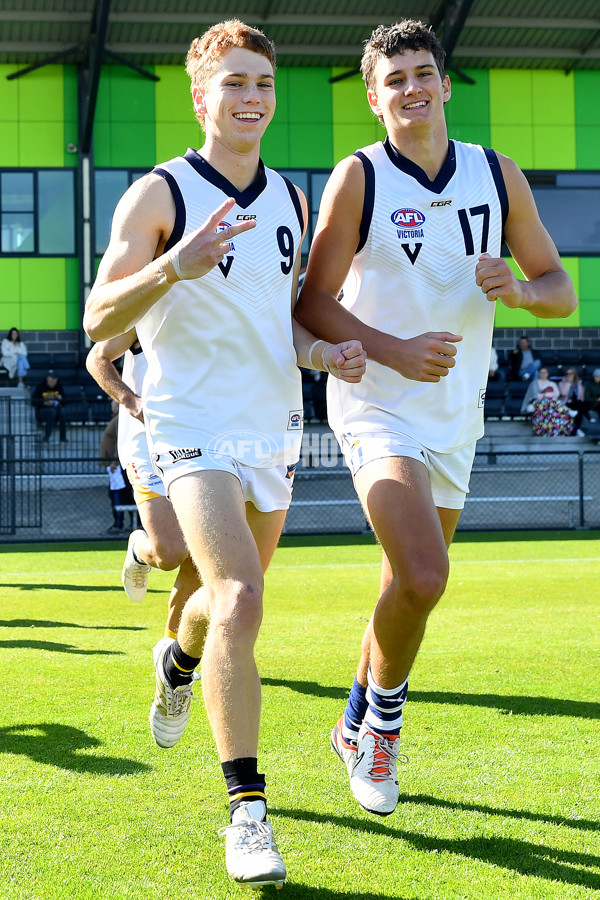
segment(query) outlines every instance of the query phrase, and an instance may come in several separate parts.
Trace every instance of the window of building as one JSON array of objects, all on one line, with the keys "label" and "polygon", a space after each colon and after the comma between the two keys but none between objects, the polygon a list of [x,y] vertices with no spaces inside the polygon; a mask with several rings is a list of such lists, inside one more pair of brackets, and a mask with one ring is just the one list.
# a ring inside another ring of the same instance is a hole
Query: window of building
[{"label": "window of building", "polygon": [[600,172],[586,171],[546,172],[533,171],[525,173],[529,181],[541,219],[562,256],[575,256],[579,257],[600,255]]},{"label": "window of building", "polygon": [[20,256],[70,256],[76,253],[75,224],[75,173],[69,169],[46,169],[20,170],[0,170],[0,212],[1,240],[0,247],[2,254]]},{"label": "window of building", "polygon": [[106,251],[109,241],[113,215],[118,202],[129,186],[136,180],[146,174],[148,170],[112,169],[96,169],[94,173],[95,208],[95,254],[100,257]]}]

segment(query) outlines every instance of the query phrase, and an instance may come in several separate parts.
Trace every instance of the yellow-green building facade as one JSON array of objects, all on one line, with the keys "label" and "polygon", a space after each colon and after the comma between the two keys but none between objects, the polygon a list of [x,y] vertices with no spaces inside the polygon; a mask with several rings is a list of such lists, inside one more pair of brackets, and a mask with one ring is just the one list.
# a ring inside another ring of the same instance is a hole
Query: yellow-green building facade
[{"label": "yellow-green building facade", "polygon": [[[446,109],[450,137],[489,146],[512,157],[526,172],[600,171],[600,71],[508,70],[468,70],[474,85],[453,77],[453,95]],[[126,67],[107,66],[102,70],[93,136],[93,164],[97,171],[135,170],[136,175],[202,141],[202,133],[194,119],[184,67],[158,66],[148,69],[161,79],[153,83]],[[277,113],[263,141],[262,154],[265,164],[284,170],[320,170],[324,175],[345,155],[382,137],[383,131],[368,109],[363,82],[358,75],[332,82],[340,70],[328,68],[280,68],[277,73]],[[77,74],[74,66],[50,65],[11,81],[5,78],[19,67],[0,65],[0,177],[25,171],[78,169]],[[0,255],[0,332],[14,326],[24,331],[80,332],[82,298],[76,224],[75,243],[68,254],[7,251],[4,225],[17,215],[3,193],[0,213],[3,218],[3,251]],[[498,304],[496,324],[499,329],[570,328],[600,328],[600,255],[565,255],[562,260],[572,277],[581,304],[568,320],[536,321],[523,311],[510,311]],[[45,232],[52,233],[51,208]]]}]

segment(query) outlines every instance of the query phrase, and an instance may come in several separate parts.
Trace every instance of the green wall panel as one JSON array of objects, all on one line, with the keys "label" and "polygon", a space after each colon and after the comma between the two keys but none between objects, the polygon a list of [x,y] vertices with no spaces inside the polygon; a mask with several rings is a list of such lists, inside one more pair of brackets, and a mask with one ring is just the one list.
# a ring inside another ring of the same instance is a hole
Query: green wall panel
[{"label": "green wall panel", "polygon": [[579,71],[574,73],[575,86],[574,90],[575,98],[575,120],[578,126],[600,126],[600,104],[598,100],[600,96],[600,71]]},{"label": "green wall panel", "polygon": [[[364,81],[358,74],[332,84],[333,142],[333,160],[334,164],[354,152],[357,148],[371,144],[381,139],[386,134],[369,108]],[[343,74],[346,69],[332,69],[332,75]]]},{"label": "green wall panel", "polygon": [[600,258],[581,258],[579,267],[580,275],[580,296],[583,301],[591,300],[596,301],[600,301]]},{"label": "green wall panel", "polygon": [[566,74],[559,70],[542,70],[531,71],[532,105],[532,121],[534,126],[543,125],[560,125],[573,127],[575,123],[575,83],[573,73]]},{"label": "green wall panel", "polygon": [[157,123],[176,122],[184,123],[190,120],[194,120],[194,115],[190,87],[190,81],[183,66],[155,66],[154,74],[159,77],[161,81],[155,83],[155,111]]},{"label": "green wall panel", "polygon": [[311,124],[316,123],[327,124],[331,129],[332,113],[332,88],[334,92],[337,85],[330,85],[331,68],[295,68],[288,70],[288,103],[287,118],[290,123]]},{"label": "green wall panel", "polygon": [[77,72],[76,67],[72,66],[64,66],[64,109],[65,113],[64,128],[64,160],[63,165],[66,167],[77,167],[77,153],[69,153],[66,148],[71,144],[77,146],[79,142],[77,114],[78,106],[78,95]]},{"label": "green wall panel", "polygon": [[19,117],[19,92],[18,90],[19,80],[8,81],[6,77],[21,68],[15,65],[0,65],[0,128],[4,122],[15,122]]},{"label": "green wall panel", "polygon": [[0,122],[0,166],[7,167],[14,167],[19,166],[19,126],[17,122]]},{"label": "green wall panel", "polygon": [[454,125],[449,127],[448,132],[450,138],[456,140],[468,143],[479,144],[485,147],[490,147],[491,142],[489,125],[485,124],[480,125],[470,124],[464,125]]},{"label": "green wall panel", "polygon": [[499,126],[515,126],[519,125],[530,126],[533,121],[532,98],[532,72],[525,70],[491,69],[489,73],[490,108],[490,122],[493,128]]},{"label": "green wall panel", "polygon": [[600,324],[600,300],[592,301],[594,300],[584,302],[581,307],[580,320],[581,327],[590,326],[598,327]]},{"label": "green wall panel", "polygon": [[111,126],[111,166],[116,167],[139,167],[151,169],[156,164],[155,127],[154,122],[113,122]]},{"label": "green wall panel", "polygon": [[528,169],[533,168],[534,149],[533,128],[525,126],[495,125],[492,121],[490,129],[490,142],[493,149],[511,158],[522,168]]},{"label": "green wall panel", "polygon": [[[66,292],[65,258],[32,258],[20,260],[21,272],[21,300],[24,310],[27,305],[47,302],[50,305],[59,304],[64,308]],[[65,327],[64,324],[59,326],[37,326],[40,327]]]},{"label": "green wall panel", "polygon": [[18,125],[19,153],[19,165],[23,167],[62,167],[64,163],[65,148],[64,139],[64,123],[60,121],[49,121],[44,123],[28,121],[21,121]]},{"label": "green wall panel", "polygon": [[290,123],[289,128],[289,166],[294,167],[326,168],[333,166],[333,136],[330,124],[300,124]]},{"label": "green wall panel", "polygon": [[577,125],[575,130],[576,144],[576,158],[577,168],[586,169],[600,169],[600,125],[592,126],[582,125],[584,126]]},{"label": "green wall panel", "polygon": [[63,330],[67,328],[66,311],[65,303],[39,302],[22,304],[22,325],[23,329],[32,330]]},{"label": "green wall panel", "polygon": [[[284,68],[278,68],[276,71],[275,83],[276,97],[276,109],[273,122],[283,124],[288,122],[290,117],[289,82],[292,69]],[[306,96],[302,102],[306,105]],[[330,69],[325,70],[330,74]]]},{"label": "green wall panel", "polygon": [[19,95],[19,117],[21,121],[42,122],[55,122],[62,123],[64,119],[64,100],[63,67],[56,65],[48,65],[17,79]]},{"label": "green wall panel", "polygon": [[164,162],[176,156],[183,155],[188,148],[198,149],[204,143],[204,136],[198,124],[192,117],[188,124],[174,123],[157,125],[156,132],[156,156],[155,163]]},{"label": "green wall panel", "polygon": [[22,323],[21,314],[21,305],[17,302],[6,302],[2,301],[0,305],[0,338],[4,338],[9,329],[15,327],[20,330],[24,327]]},{"label": "green wall panel", "polygon": [[269,126],[261,142],[261,157],[267,166],[274,168],[286,168],[291,166],[290,157],[290,131],[287,123],[280,123],[274,120]]},{"label": "green wall panel", "polygon": [[573,169],[576,165],[575,130],[572,126],[548,125],[539,125],[533,128],[533,169]]},{"label": "green wall panel", "polygon": [[474,85],[464,82],[457,76],[451,76],[451,97],[445,106],[446,118],[449,125],[475,125],[489,127],[490,113],[490,99],[489,72],[485,70],[465,70],[465,73],[474,79]]}]

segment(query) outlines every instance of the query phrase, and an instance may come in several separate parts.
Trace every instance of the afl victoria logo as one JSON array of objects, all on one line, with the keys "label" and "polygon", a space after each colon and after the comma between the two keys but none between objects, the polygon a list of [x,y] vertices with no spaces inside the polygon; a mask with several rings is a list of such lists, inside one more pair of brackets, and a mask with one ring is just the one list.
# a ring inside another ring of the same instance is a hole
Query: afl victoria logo
[{"label": "afl victoria logo", "polygon": [[425,223],[425,215],[416,209],[408,208],[402,208],[393,212],[391,216],[391,220],[396,227],[401,228],[419,228]]}]

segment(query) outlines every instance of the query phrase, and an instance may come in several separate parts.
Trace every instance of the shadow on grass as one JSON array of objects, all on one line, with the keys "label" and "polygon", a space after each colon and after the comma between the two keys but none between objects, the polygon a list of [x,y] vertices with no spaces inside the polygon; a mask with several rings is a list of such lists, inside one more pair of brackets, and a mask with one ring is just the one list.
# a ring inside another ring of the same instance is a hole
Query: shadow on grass
[{"label": "shadow on grass", "polygon": [[[558,716],[593,719],[600,718],[600,702],[580,701],[561,698],[537,697],[488,694],[474,694],[439,691],[416,691],[409,691],[409,702],[437,704],[465,705],[488,708],[495,708],[504,714]],[[350,685],[346,688],[322,685],[316,682],[261,677],[262,684],[279,687],[286,687],[299,693],[347,701]]]},{"label": "shadow on grass", "polygon": [[70,771],[93,775],[114,776],[134,775],[151,771],[151,767],[144,763],[132,760],[94,755],[82,754],[77,751],[100,747],[102,741],[74,727],[55,723],[14,725],[0,728],[0,752],[27,756],[35,762],[59,767]]},{"label": "shadow on grass", "polygon": [[[17,583],[13,582],[11,583],[0,583],[0,588],[15,588],[22,591],[51,591],[72,592],[123,592],[122,586],[117,584],[111,585],[93,585],[85,584],[81,585],[73,584],[57,584]],[[159,594],[164,592],[158,589],[149,588],[147,594]]]},{"label": "shadow on grass", "polygon": [[524,819],[531,821],[538,821],[557,826],[566,826],[573,829],[585,831],[600,832],[600,821],[581,819],[573,819],[561,816],[538,813],[527,810],[512,809],[491,807],[479,804],[454,801],[448,801],[434,796],[415,794],[417,795],[400,794],[399,799],[400,804],[405,803],[418,804],[447,809],[481,813],[488,815],[496,815],[507,818]]},{"label": "shadow on grass", "polygon": [[0,641],[0,650],[5,649],[14,649],[21,648],[39,650],[45,650],[70,654],[81,655],[109,656],[118,655],[126,655],[121,651],[96,650],[82,649],[69,644],[63,643],[44,641],[28,640],[23,639],[21,640],[14,640]]},{"label": "shadow on grass", "polygon": [[261,676],[261,684],[265,686],[286,687],[299,693],[321,697],[326,697],[334,699],[347,700],[349,692],[349,688],[343,688],[332,686],[325,686],[313,681],[302,681],[264,677]]},{"label": "shadow on grass", "polygon": [[14,619],[10,620],[0,620],[0,628],[60,628],[96,630],[112,630],[135,631],[142,631],[146,630],[145,626],[128,626],[94,625],[82,625],[77,623],[46,620],[24,619]]},{"label": "shadow on grass", "polygon": [[474,860],[516,872],[522,875],[588,887],[596,890],[600,889],[600,875],[581,867],[599,867],[600,857],[589,854],[557,849],[549,846],[531,843],[511,838],[479,836],[465,839],[436,838],[403,829],[390,827],[377,821],[300,810],[272,809],[273,815],[323,824],[334,824],[340,827],[362,832],[374,833],[404,841],[420,852],[441,854],[445,853]]},{"label": "shadow on grass", "polygon": [[436,691],[409,691],[409,699],[413,702],[476,706],[490,708],[495,708],[506,714],[556,716],[565,716],[579,718],[600,718],[600,703],[539,696],[520,696],[489,694],[477,694]]}]

